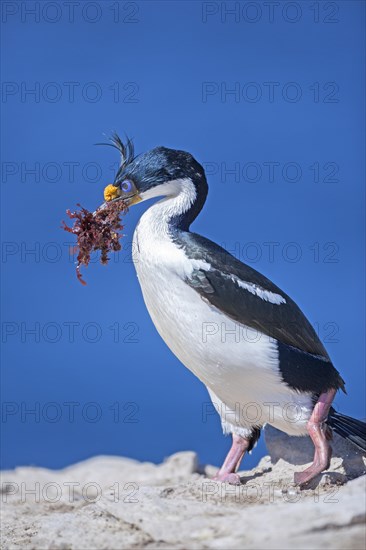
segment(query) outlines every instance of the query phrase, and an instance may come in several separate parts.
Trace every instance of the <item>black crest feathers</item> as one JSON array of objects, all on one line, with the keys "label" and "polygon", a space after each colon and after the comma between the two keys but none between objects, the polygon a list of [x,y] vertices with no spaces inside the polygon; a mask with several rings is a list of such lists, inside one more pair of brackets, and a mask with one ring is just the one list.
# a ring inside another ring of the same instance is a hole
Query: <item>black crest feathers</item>
[{"label": "black crest feathers", "polygon": [[135,157],[134,149],[134,145],[132,140],[126,136],[126,140],[127,141],[123,142],[119,135],[115,132],[111,135],[110,142],[112,143],[98,143],[95,145],[106,145],[111,146],[115,148],[119,151],[121,156],[120,163],[118,170],[115,177],[115,182],[119,182],[118,181],[123,171],[129,163],[130,164],[134,159]]}]

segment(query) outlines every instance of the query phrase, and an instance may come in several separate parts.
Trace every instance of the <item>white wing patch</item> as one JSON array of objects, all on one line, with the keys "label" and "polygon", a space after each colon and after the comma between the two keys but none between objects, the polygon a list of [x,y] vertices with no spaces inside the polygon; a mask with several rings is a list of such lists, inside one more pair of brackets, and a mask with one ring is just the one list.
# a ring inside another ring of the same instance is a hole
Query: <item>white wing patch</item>
[{"label": "white wing patch", "polygon": [[243,281],[237,277],[232,275],[231,278],[233,282],[237,283],[239,287],[245,289],[250,292],[254,295],[256,295],[262,299],[271,303],[279,305],[283,303],[286,303],[286,299],[281,295],[265,289],[253,283]]}]

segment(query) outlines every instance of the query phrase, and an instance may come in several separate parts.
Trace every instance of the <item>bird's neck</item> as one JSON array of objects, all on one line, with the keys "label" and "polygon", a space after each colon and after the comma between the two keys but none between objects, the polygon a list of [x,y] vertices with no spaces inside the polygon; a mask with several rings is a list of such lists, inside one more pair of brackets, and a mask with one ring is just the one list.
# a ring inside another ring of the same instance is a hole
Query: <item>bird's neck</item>
[{"label": "bird's neck", "polygon": [[161,236],[179,231],[188,231],[191,224],[199,214],[205,202],[207,195],[207,183],[203,175],[204,181],[201,180],[199,185],[195,185],[189,178],[174,181],[167,184],[167,195],[161,200],[150,207],[141,219],[142,225],[147,225],[150,231]]}]

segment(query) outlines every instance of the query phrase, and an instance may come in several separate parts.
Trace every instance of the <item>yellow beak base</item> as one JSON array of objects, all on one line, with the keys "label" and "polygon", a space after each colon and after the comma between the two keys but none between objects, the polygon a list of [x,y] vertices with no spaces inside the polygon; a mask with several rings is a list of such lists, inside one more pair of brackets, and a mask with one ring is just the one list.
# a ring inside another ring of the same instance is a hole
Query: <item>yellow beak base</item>
[{"label": "yellow beak base", "polygon": [[127,204],[128,206],[132,206],[142,201],[141,197],[139,195],[135,195],[128,199],[127,200]]},{"label": "yellow beak base", "polygon": [[106,186],[104,190],[104,198],[106,202],[108,202],[120,196],[120,189],[117,187],[111,184],[110,184]]}]

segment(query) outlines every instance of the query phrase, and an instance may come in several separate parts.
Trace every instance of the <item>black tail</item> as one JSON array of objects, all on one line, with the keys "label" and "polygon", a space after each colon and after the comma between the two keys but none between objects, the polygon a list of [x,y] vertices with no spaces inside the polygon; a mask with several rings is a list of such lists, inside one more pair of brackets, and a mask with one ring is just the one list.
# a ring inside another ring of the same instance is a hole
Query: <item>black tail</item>
[{"label": "black tail", "polygon": [[328,418],[327,424],[333,428],[334,432],[343,438],[348,440],[365,452],[366,452],[366,423],[361,421],[337,412],[331,407]]}]

